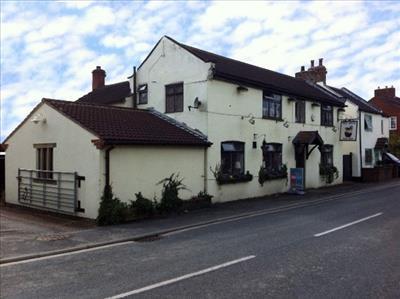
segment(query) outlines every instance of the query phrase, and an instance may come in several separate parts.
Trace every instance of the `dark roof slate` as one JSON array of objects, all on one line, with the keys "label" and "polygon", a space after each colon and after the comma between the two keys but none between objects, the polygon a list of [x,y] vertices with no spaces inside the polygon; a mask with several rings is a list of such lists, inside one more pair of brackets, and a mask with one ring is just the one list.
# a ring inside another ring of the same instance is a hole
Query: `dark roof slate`
[{"label": "dark roof slate", "polygon": [[78,99],[77,102],[88,103],[93,103],[105,105],[119,103],[124,102],[126,97],[128,97],[131,93],[130,84],[129,86],[129,81],[125,81],[117,83],[103,86],[92,91]]},{"label": "dark roof slate", "polygon": [[348,89],[346,88],[342,88],[340,89],[335,87],[329,86],[328,87],[332,89],[343,97],[348,99],[359,107],[360,110],[365,112],[377,114],[382,114],[382,111],[378,109],[359,96],[354,93]]},{"label": "dark roof slate", "polygon": [[176,145],[199,146],[209,146],[210,144],[205,136],[186,127],[177,125],[176,123],[167,121],[148,110],[135,109],[131,108],[112,107],[98,104],[73,102],[49,99],[43,99],[43,101],[81,126],[96,135],[106,144],[130,144],[153,145]]},{"label": "dark roof slate", "polygon": [[231,82],[268,89],[291,96],[299,97],[303,99],[319,101],[319,102],[336,106],[343,107],[345,104],[329,93],[322,91],[309,84],[303,80],[253,65],[229,58],[186,45],[178,42],[169,37],[166,37],[205,62],[211,62],[215,64],[214,75],[215,78]]}]

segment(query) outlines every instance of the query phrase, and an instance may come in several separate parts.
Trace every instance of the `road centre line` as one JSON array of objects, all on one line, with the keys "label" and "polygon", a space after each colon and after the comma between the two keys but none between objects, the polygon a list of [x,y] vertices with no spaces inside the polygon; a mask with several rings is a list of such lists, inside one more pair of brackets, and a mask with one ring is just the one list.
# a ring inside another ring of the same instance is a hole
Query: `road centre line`
[{"label": "road centre line", "polygon": [[252,255],[234,260],[221,264],[208,268],[181,276],[171,279],[167,280],[157,283],[144,287],[127,292],[123,293],[110,297],[105,299],[115,299],[124,298],[132,295],[141,293],[157,288],[175,283],[184,280],[211,272],[239,263],[252,259],[256,257],[255,255]]},{"label": "road centre line", "polygon": [[370,219],[376,217],[380,216],[384,213],[381,212],[358,220],[339,226],[335,228],[322,232],[314,235],[314,237],[319,237],[333,232],[359,223]]},{"label": "road centre line", "polygon": [[77,254],[85,252],[88,252],[103,249],[113,247],[134,243],[133,241],[129,241],[125,242],[106,245],[101,246],[92,248],[84,249],[79,250],[70,252],[62,253],[53,255],[34,258],[19,261],[2,264],[0,264],[0,267],[12,266],[15,265],[27,263],[32,262],[49,259],[65,256]]}]

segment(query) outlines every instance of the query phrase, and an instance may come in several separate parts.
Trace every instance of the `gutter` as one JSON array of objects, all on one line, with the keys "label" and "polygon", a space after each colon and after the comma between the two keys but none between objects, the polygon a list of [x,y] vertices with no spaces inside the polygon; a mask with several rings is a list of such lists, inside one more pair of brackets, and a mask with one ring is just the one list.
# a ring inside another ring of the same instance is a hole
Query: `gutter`
[{"label": "gutter", "polygon": [[360,166],[360,179],[362,179],[362,166],[363,162],[362,153],[362,131],[361,126],[362,128],[361,119],[361,113],[360,109],[358,110],[359,116],[359,148]]}]

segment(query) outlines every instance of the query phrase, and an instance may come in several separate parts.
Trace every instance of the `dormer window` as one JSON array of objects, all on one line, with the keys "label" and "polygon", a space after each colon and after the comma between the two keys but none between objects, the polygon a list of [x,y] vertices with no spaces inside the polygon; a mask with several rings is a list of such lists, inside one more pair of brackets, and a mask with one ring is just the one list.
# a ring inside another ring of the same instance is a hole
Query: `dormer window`
[{"label": "dormer window", "polygon": [[148,102],[148,85],[146,84],[140,84],[138,88],[138,104],[147,104]]}]

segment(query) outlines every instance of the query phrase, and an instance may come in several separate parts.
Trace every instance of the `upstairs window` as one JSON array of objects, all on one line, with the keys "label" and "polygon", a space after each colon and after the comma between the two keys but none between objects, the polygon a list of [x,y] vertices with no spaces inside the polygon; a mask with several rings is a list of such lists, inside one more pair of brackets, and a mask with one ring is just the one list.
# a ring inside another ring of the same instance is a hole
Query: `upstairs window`
[{"label": "upstairs window", "polygon": [[303,101],[296,101],[295,104],[295,122],[298,123],[305,123],[305,102]]},{"label": "upstairs window", "polygon": [[333,166],[333,145],[324,144],[326,145],[322,145],[320,149],[321,155],[321,165],[324,167]]},{"label": "upstairs window", "polygon": [[367,114],[365,114],[364,117],[364,130],[367,131],[371,132],[373,129],[372,120],[372,116]]},{"label": "upstairs window", "polygon": [[140,84],[138,88],[138,104],[147,104],[148,102],[148,88],[147,84]]},{"label": "upstairs window", "polygon": [[391,116],[390,119],[390,130],[397,130],[397,117],[395,116]]},{"label": "upstairs window", "polygon": [[278,143],[267,143],[262,146],[263,155],[263,162],[265,170],[271,173],[276,173],[280,171],[282,167],[282,144]]},{"label": "upstairs window", "polygon": [[175,84],[165,85],[166,91],[166,113],[183,112],[183,106],[184,108],[183,101],[183,83],[179,83]]},{"label": "upstairs window", "polygon": [[40,170],[37,174],[37,178],[44,179],[53,179],[53,149],[55,146],[55,144],[35,144],[34,146],[36,149],[36,170]]},{"label": "upstairs window", "polygon": [[263,98],[263,118],[279,120],[283,119],[282,118],[282,102],[281,97],[280,95],[272,94],[265,92],[264,91]]},{"label": "upstairs window", "polygon": [[330,105],[322,105],[321,108],[321,125],[326,126],[333,126],[333,107]]},{"label": "upstairs window", "polygon": [[221,142],[221,168],[222,174],[235,175],[244,175],[244,142]]}]

